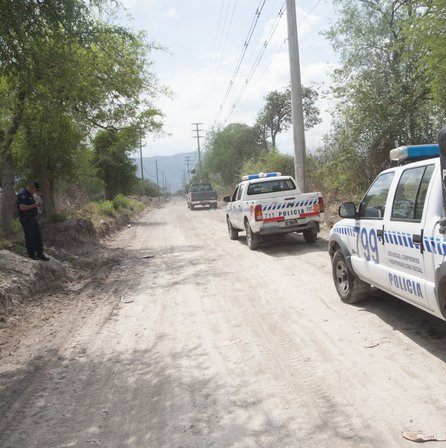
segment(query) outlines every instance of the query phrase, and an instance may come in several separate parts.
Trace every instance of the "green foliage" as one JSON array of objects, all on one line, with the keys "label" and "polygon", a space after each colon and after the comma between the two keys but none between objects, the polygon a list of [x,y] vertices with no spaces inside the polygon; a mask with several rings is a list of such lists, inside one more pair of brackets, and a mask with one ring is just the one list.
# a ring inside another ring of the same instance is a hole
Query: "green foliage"
[{"label": "green foliage", "polygon": [[98,170],[99,175],[105,186],[105,198],[109,200],[113,199],[119,193],[126,194],[130,194],[134,189],[137,182],[136,171],[136,167],[129,156],[133,152],[139,141],[139,136],[136,128],[129,128],[119,131],[107,131],[103,130],[98,132],[93,141],[95,153],[94,163]]},{"label": "green foliage", "polygon": [[416,3],[417,7],[412,15],[408,19],[403,31],[404,34],[419,56],[418,71],[424,76],[426,81],[431,87],[433,100],[446,112],[446,4],[446,0],[423,0]]},{"label": "green foliage", "polygon": [[243,163],[261,152],[261,148],[259,144],[255,130],[247,125],[239,123],[234,123],[227,126],[223,129],[214,129],[209,133],[203,162],[204,168],[210,177],[216,181],[219,185],[226,186],[234,185],[238,181]]},{"label": "green foliage", "polygon": [[113,199],[112,203],[115,210],[123,209],[127,209],[131,211],[137,211],[141,210],[144,206],[142,203],[134,199],[128,198],[120,194],[119,194]]},{"label": "green foliage", "polygon": [[162,193],[159,188],[157,184],[149,180],[145,179],[141,185],[141,179],[137,179],[139,180],[134,184],[132,192],[132,194],[137,195],[141,195],[151,197],[157,197],[162,195]]},{"label": "green foliage", "polygon": [[105,200],[97,203],[99,211],[99,213],[106,216],[110,216],[115,217],[117,216],[113,202],[114,201],[109,200]]},{"label": "green foliage", "polygon": [[378,0],[367,1],[339,0],[340,18],[327,34],[341,59],[342,66],[334,72],[335,87],[333,92],[338,101],[332,130],[326,139],[323,153],[317,154],[312,162],[320,171],[326,187],[341,192],[364,190],[381,170],[389,165],[388,156],[389,150],[400,145],[433,142],[446,117],[444,112],[432,100],[432,95],[420,65],[420,56],[416,48],[407,38],[404,30],[409,19],[418,13],[417,2],[411,1],[402,3],[396,0],[385,2]]},{"label": "green foliage", "polygon": [[[162,48],[147,40],[147,36],[113,24],[113,19],[118,11],[119,3],[112,0],[52,0],[36,2],[9,0],[0,0],[2,15],[0,26],[0,162],[3,170],[2,180],[9,190],[4,189],[2,201],[11,200],[14,175],[44,179],[46,202],[51,213],[53,187],[62,184],[61,179],[69,178],[72,183],[83,184],[84,172],[79,172],[77,163],[80,149],[85,149],[91,136],[101,129],[126,132],[130,129],[141,138],[144,134],[160,132],[162,114],[152,103],[158,95],[169,94],[150,70],[152,52]],[[107,193],[111,197],[117,192],[125,193],[133,187],[128,164],[124,161],[123,172],[127,179],[119,178],[120,186],[115,190],[101,177]],[[9,207],[2,204],[1,229],[7,232],[10,220]],[[96,180],[91,168],[87,167],[88,191],[96,190],[101,181]],[[14,174],[13,165],[19,169]]]},{"label": "green foliage", "polygon": [[[268,150],[271,147],[276,148],[276,135],[289,129],[292,123],[292,116],[291,93],[290,88],[286,88],[284,91],[280,92],[276,90],[268,93],[265,97],[266,104],[259,113],[254,127],[258,135],[259,140],[264,149]],[[304,125],[307,130],[313,127],[321,122],[316,102],[318,98],[318,92],[310,87],[302,87],[302,103],[304,115]]]},{"label": "green foliage", "polygon": [[284,175],[289,175],[294,177],[294,159],[292,156],[280,153],[277,149],[272,149],[270,152],[261,154],[258,158],[251,159],[244,163],[241,170],[242,175],[252,174],[256,173],[277,171]]}]

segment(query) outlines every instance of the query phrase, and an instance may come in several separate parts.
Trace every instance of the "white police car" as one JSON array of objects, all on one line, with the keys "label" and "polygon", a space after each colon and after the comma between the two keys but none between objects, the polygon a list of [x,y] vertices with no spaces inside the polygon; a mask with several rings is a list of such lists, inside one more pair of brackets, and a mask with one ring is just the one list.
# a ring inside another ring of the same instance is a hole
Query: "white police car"
[{"label": "white police car", "polygon": [[347,303],[354,303],[366,298],[371,286],[381,289],[434,315],[446,320],[446,225],[442,191],[444,190],[442,172],[446,173],[446,157],[446,127],[440,132],[440,145],[421,145],[396,148],[390,152],[391,159],[401,164],[381,172],[368,190],[357,209],[353,203],[343,203],[338,212],[343,219],[336,223],[330,232],[329,245],[334,283],[341,300]]}]

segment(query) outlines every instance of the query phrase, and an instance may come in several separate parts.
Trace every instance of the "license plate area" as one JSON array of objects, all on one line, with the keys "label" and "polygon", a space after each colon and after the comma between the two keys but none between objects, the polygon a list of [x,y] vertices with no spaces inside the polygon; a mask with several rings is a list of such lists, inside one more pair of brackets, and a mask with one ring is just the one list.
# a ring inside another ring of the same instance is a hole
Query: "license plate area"
[{"label": "license plate area", "polygon": [[299,221],[299,219],[289,219],[287,220],[286,220],[281,223],[283,227],[286,227],[290,226],[297,225]]}]

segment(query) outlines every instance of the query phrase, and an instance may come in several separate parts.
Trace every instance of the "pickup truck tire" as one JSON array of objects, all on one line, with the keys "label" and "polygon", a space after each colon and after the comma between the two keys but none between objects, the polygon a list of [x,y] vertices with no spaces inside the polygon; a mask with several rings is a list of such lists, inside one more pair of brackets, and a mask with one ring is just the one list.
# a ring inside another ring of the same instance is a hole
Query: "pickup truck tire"
[{"label": "pickup truck tire", "polygon": [[245,225],[246,237],[247,244],[250,250],[255,250],[259,247],[260,237],[253,233],[248,221],[245,221]]},{"label": "pickup truck tire", "polygon": [[190,210],[194,210],[195,206],[191,204],[190,205]]},{"label": "pickup truck tire", "polygon": [[317,238],[317,233],[315,230],[311,229],[306,229],[308,230],[304,230],[303,233],[304,238],[307,243],[312,243],[316,242]]},{"label": "pickup truck tire", "polygon": [[234,229],[234,228],[230,222],[229,217],[227,217],[227,224],[229,236],[231,240],[237,240],[239,236],[238,230]]},{"label": "pickup truck tire", "polygon": [[332,271],[334,283],[342,302],[349,304],[357,303],[366,299],[368,286],[367,284],[358,279],[350,269],[342,253],[337,249],[332,259]]}]

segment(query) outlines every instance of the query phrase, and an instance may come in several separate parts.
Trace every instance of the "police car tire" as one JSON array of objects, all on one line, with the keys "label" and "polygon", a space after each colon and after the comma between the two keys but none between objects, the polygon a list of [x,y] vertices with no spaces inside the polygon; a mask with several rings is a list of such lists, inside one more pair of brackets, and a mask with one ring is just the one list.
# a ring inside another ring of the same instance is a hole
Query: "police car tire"
[{"label": "police car tire", "polygon": [[316,242],[317,238],[317,232],[312,229],[306,229],[308,230],[304,230],[303,233],[304,238],[307,243],[312,243]]},{"label": "police car tire", "polygon": [[253,233],[249,224],[246,220],[245,222],[246,238],[247,244],[250,250],[255,250],[258,248],[259,244],[258,237],[254,234]]},{"label": "police car tire", "polygon": [[233,227],[229,220],[229,217],[227,217],[227,224],[229,236],[231,240],[237,240],[239,235],[237,230]]},{"label": "police car tire", "polygon": [[362,301],[366,298],[367,294],[364,290],[365,283],[360,280],[351,272],[343,255],[338,249],[334,255],[332,261],[332,270],[333,278],[337,292],[340,297],[342,302],[349,304],[353,304]]}]

